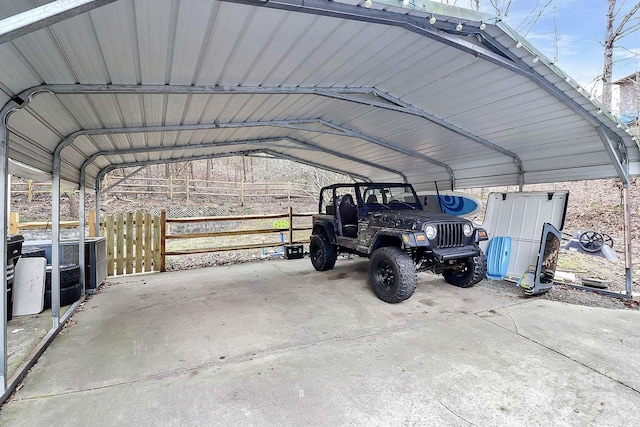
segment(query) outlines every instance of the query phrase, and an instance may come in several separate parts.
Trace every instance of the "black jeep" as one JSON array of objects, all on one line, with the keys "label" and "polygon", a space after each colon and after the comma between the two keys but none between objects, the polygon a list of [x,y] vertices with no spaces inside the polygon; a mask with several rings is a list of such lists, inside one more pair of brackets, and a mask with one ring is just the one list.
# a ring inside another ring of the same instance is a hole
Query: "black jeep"
[{"label": "black jeep", "polygon": [[442,275],[447,282],[460,287],[470,287],[482,280],[486,273],[486,258],[478,245],[478,241],[487,240],[487,232],[483,229],[475,227],[470,221],[460,217],[425,211],[412,186],[408,184],[367,183],[337,184],[322,188],[319,201],[319,213],[313,216],[313,229],[310,242],[310,259],[316,270],[323,271],[333,269],[338,253],[349,253],[370,258],[369,275],[374,292],[381,300],[391,303],[402,302],[414,293],[417,281],[416,271],[431,271]]}]

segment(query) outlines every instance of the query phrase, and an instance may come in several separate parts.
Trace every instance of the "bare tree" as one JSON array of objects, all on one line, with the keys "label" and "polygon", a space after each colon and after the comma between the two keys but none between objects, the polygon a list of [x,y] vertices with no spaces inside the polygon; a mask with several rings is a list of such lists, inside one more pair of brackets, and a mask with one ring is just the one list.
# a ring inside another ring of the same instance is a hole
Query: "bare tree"
[{"label": "bare tree", "polygon": [[209,187],[211,179],[212,165],[212,159],[207,159],[206,162],[206,172],[205,174],[206,186]]},{"label": "bare tree", "polygon": [[611,109],[612,98],[611,94],[613,67],[613,56],[616,45],[620,40],[636,31],[640,28],[640,21],[636,15],[640,7],[640,2],[638,2],[625,13],[623,9],[625,5],[625,0],[621,2],[620,7],[616,7],[617,0],[607,0],[606,29],[604,43],[604,62],[602,79],[603,87],[602,101],[605,106]]},{"label": "bare tree", "polygon": [[[517,31],[526,35],[533,29],[539,20],[546,12],[550,5],[554,4],[555,0],[537,0],[523,20],[515,27]],[[489,2],[498,17],[508,17],[513,1],[514,0],[489,0]],[[479,10],[480,4],[480,0],[474,0],[476,9]]]},{"label": "bare tree", "polygon": [[503,16],[508,16],[510,7],[512,2],[512,0],[501,1],[499,0],[489,0],[489,1],[491,5],[495,10],[496,11],[496,15],[500,17]]},{"label": "bare tree", "polygon": [[[480,4],[480,0],[469,0],[471,9],[479,10]],[[458,1],[459,0],[440,0],[441,3],[450,4],[456,6]]]}]

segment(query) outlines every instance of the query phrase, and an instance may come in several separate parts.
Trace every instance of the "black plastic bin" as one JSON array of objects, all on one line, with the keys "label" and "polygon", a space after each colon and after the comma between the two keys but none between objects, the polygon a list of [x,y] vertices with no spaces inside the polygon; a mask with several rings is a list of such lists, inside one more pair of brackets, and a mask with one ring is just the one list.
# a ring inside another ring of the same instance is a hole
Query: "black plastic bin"
[{"label": "black plastic bin", "polygon": [[12,235],[7,237],[7,306],[7,310],[6,314],[7,320],[12,320],[12,315],[13,303],[12,299],[15,265],[21,254],[22,246],[24,239],[22,235]]}]

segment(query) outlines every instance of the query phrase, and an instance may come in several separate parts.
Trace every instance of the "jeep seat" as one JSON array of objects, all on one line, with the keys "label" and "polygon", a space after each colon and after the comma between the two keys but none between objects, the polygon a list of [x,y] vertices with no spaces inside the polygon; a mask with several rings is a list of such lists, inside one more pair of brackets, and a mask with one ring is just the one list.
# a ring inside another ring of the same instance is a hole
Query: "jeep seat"
[{"label": "jeep seat", "polygon": [[356,237],[357,235],[358,210],[356,205],[353,202],[353,198],[351,194],[345,194],[340,201],[339,208],[341,220],[343,236],[348,237]]}]

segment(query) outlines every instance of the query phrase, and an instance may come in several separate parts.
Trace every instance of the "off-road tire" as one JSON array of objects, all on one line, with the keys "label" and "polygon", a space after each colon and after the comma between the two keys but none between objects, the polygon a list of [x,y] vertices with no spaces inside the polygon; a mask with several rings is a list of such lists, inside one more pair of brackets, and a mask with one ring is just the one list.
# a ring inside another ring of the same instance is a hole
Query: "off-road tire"
[{"label": "off-road tire", "polygon": [[473,286],[483,280],[486,274],[486,258],[484,253],[481,250],[478,255],[470,258],[464,261],[462,269],[448,269],[443,272],[443,278],[449,283],[455,286],[463,288],[468,288]]},{"label": "off-road tire", "polygon": [[335,245],[330,243],[325,235],[317,235],[315,234],[311,236],[309,250],[309,256],[314,267],[318,271],[326,271],[334,268],[337,258],[337,249]]},{"label": "off-road tire", "polygon": [[[76,284],[60,289],[60,305],[61,307],[69,305],[81,298],[81,283],[76,283]],[[44,309],[52,308],[51,307],[52,302],[51,297],[52,293],[51,289],[45,291],[44,302]]]},{"label": "off-road tire", "polygon": [[417,276],[415,266],[413,261],[408,254],[396,247],[383,247],[374,251],[370,259],[369,268],[369,278],[374,292],[379,299],[388,303],[398,303],[407,299],[412,296],[416,288],[417,282]]},{"label": "off-road tire", "polygon": [[[60,288],[62,289],[74,285],[80,281],[80,267],[75,264],[64,264],[60,266]],[[47,264],[45,274],[45,289],[50,291],[51,287],[51,278],[52,266]]]}]

